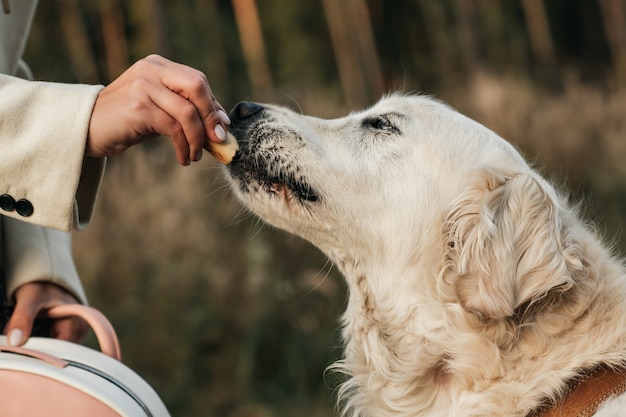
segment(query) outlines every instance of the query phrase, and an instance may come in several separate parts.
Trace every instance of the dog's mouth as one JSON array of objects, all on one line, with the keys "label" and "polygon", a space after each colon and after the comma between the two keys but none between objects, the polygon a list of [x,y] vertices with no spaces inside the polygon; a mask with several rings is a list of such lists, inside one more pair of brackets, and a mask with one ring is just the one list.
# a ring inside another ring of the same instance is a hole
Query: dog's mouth
[{"label": "dog's mouth", "polygon": [[242,194],[252,194],[263,192],[267,194],[280,196],[287,201],[310,202],[315,202],[319,200],[319,195],[307,181],[296,162],[297,158],[292,152],[304,143],[297,132],[279,125],[276,120],[266,108],[258,104],[242,102],[236,105],[230,113],[232,123],[229,130],[237,139],[239,148],[231,163],[227,167],[230,175],[237,183]]}]

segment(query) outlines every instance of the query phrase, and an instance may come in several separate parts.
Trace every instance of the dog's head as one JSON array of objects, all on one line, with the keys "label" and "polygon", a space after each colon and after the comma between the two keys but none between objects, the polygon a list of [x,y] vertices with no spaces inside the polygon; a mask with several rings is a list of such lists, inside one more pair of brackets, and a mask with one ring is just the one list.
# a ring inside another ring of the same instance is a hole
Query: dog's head
[{"label": "dog's head", "polygon": [[231,131],[240,141],[240,150],[228,168],[233,188],[244,204],[267,222],[311,241],[339,264],[364,265],[383,271],[420,271],[421,277],[448,287],[466,310],[488,317],[508,317],[520,306],[556,287],[567,286],[571,280],[566,270],[577,265],[575,245],[570,240],[561,217],[563,211],[554,189],[531,169],[513,147],[491,131],[435,100],[421,96],[392,95],[383,99],[373,107],[338,119],[326,120],[299,114],[282,107],[240,102],[231,112]]}]

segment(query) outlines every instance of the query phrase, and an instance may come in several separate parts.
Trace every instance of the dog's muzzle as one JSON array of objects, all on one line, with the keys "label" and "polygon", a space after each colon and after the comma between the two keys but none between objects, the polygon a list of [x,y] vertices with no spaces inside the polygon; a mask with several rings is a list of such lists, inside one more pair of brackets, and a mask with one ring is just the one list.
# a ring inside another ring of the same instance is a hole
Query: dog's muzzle
[{"label": "dog's muzzle", "polygon": [[279,125],[271,126],[275,119],[270,108],[254,102],[240,102],[234,106],[230,113],[231,124],[229,130],[238,140],[240,148],[228,169],[230,176],[238,180],[240,190],[244,193],[249,193],[261,189],[270,194],[275,194],[284,196],[291,195],[299,202],[318,202],[319,196],[307,182],[303,174],[288,154],[281,140],[286,137],[290,140],[296,142],[301,141],[296,132]]}]

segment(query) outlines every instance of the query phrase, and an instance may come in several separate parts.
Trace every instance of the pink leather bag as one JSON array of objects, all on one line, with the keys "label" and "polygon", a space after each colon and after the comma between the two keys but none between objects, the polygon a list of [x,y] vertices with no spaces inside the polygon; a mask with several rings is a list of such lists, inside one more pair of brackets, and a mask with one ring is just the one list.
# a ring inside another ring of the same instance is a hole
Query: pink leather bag
[{"label": "pink leather bag", "polygon": [[66,305],[52,308],[47,315],[51,318],[59,318],[77,315],[86,320],[94,330],[102,352],[77,344],[56,339],[31,337],[23,347],[9,347],[5,336],[0,336],[0,416],[8,417],[170,417],[168,411],[155,391],[138,375],[122,363],[119,345],[114,329],[102,313],[93,308],[79,305]]}]

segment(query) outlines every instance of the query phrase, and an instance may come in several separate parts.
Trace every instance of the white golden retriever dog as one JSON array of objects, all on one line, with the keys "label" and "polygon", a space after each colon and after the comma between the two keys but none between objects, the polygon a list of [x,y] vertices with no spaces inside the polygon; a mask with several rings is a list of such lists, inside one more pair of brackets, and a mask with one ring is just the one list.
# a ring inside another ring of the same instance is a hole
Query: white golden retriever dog
[{"label": "white golden retriever dog", "polygon": [[[435,100],[426,97],[395,94],[384,98],[372,108],[339,119],[325,120],[295,113],[283,107],[243,102],[233,108],[231,129],[241,147],[228,169],[231,186],[242,202],[268,223],[305,238],[322,250],[340,269],[349,285],[349,301],[342,321],[346,357],[333,367],[348,375],[340,390],[342,410],[345,415],[374,417],[417,416],[541,416],[541,409],[558,401],[597,366],[622,368],[626,361],[626,273],[622,265],[554,187],[531,168],[511,145],[488,129]],[[605,397],[615,397],[598,410],[597,416],[626,416],[626,404],[613,388]]]}]

